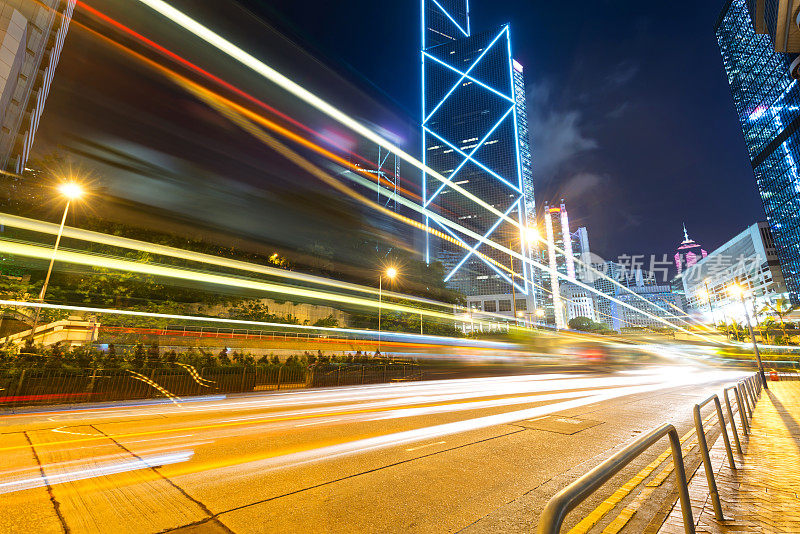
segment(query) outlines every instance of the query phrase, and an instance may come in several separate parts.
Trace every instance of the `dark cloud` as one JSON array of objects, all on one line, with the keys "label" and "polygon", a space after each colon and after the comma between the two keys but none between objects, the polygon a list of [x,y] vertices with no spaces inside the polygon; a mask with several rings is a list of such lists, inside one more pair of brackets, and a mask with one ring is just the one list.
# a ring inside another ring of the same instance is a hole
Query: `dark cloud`
[{"label": "dark cloud", "polygon": [[528,94],[528,115],[536,179],[545,182],[553,180],[564,166],[577,156],[598,147],[598,142],[589,136],[585,129],[582,113],[576,109],[557,109],[553,104],[552,92],[548,82],[531,85]]}]

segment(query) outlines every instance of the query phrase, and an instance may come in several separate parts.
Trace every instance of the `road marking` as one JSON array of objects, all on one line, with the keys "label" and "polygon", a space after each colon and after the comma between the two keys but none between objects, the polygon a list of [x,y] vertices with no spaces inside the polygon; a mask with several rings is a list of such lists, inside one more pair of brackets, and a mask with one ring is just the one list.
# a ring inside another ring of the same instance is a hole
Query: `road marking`
[{"label": "road marking", "polygon": [[418,450],[427,447],[446,443],[446,441],[438,441],[440,442],[436,442],[423,445],[405,449],[409,452]]},{"label": "road marking", "polygon": [[340,418],[336,418],[338,419],[332,419],[317,421],[301,424],[295,425],[295,427],[301,427],[314,425],[333,422],[339,421],[343,420]]}]

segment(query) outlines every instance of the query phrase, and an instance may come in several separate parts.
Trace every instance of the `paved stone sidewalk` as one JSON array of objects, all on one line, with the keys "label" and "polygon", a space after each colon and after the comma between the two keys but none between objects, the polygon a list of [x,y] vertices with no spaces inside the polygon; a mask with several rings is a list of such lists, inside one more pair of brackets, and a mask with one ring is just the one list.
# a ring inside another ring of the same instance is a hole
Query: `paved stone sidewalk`
[{"label": "paved stone sidewalk", "polygon": [[[690,482],[690,493],[697,532],[711,534],[735,532],[772,533],[800,533],[800,382],[769,382],[770,389],[762,392],[751,422],[752,430],[749,438],[743,435],[741,426],[737,424],[745,457],[733,452],[738,469],[732,470],[728,464],[722,438],[718,439],[711,452],[711,456],[725,521],[716,521],[708,490],[704,469],[701,465]],[[659,531],[664,534],[684,533],[679,501],[673,508]]]}]

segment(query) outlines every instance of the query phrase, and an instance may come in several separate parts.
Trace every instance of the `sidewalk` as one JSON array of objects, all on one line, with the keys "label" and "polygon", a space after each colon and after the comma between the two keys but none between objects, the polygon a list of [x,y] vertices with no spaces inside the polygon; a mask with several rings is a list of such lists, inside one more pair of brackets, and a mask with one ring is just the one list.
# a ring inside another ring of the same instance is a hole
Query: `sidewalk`
[{"label": "sidewalk", "polygon": [[[725,521],[716,521],[709,494],[703,465],[696,471],[689,486],[694,518],[698,533],[752,532],[757,533],[800,533],[800,381],[769,382],[769,391],[764,390],[757,404],[751,423],[752,429],[749,437],[745,437],[739,424],[737,426],[745,457],[733,452],[738,469],[732,470],[728,464],[722,439],[718,439],[711,452],[711,456]],[[682,534],[684,531],[679,501],[673,508],[661,528],[658,534]],[[739,422],[738,413],[735,418]]]}]

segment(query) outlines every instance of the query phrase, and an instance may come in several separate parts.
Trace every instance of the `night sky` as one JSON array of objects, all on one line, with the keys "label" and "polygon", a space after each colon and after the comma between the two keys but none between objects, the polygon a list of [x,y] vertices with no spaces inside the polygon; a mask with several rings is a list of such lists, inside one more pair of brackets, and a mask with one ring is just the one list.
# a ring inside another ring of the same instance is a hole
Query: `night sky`
[{"label": "night sky", "polygon": [[[603,0],[566,3],[523,0],[471,0],[472,30],[477,32],[510,22],[515,57],[525,66],[532,137],[537,204],[566,197],[573,227],[587,225],[593,251],[609,260],[624,254],[672,254],[682,238],[682,223],[686,223],[690,236],[710,251],[764,216],[712,29],[724,0],[661,2]],[[36,140],[40,154],[65,144],[72,155],[101,150],[90,162],[116,195],[191,219],[201,218],[207,226],[233,235],[248,234],[295,249],[329,223],[312,221],[320,209],[300,206],[310,194],[328,194],[313,180],[298,181],[296,169],[268,155],[263,147],[206,107],[142,67],[97,41],[74,25],[68,37]],[[375,1],[238,0],[257,18],[228,3],[197,3],[193,0],[171,1],[316,93],[362,119],[408,129],[419,120],[419,0]],[[142,5],[126,0],[95,0],[92,5],[317,129],[332,127],[272,85],[184,33]],[[276,28],[318,59],[303,54],[267,26]],[[410,135],[405,148],[416,155],[420,150]],[[126,165],[101,163],[109,154]],[[75,20],[94,24],[86,14],[78,13]],[[416,172],[404,176],[419,185]]]},{"label": "night sky", "polygon": [[[714,24],[724,1],[647,2],[618,0],[551,2],[523,0],[471,0],[472,31],[492,28],[510,21],[515,56],[525,67],[533,141],[537,203],[565,196],[574,226],[587,225],[593,250],[609,259],[622,254],[672,252],[682,238],[682,222],[686,223],[690,236],[710,251],[764,216],[714,37]],[[383,2],[372,0],[350,0],[342,2],[284,0],[243,0],[248,7],[278,25],[351,76],[372,84],[415,119],[419,114],[419,10],[418,1]]]}]

